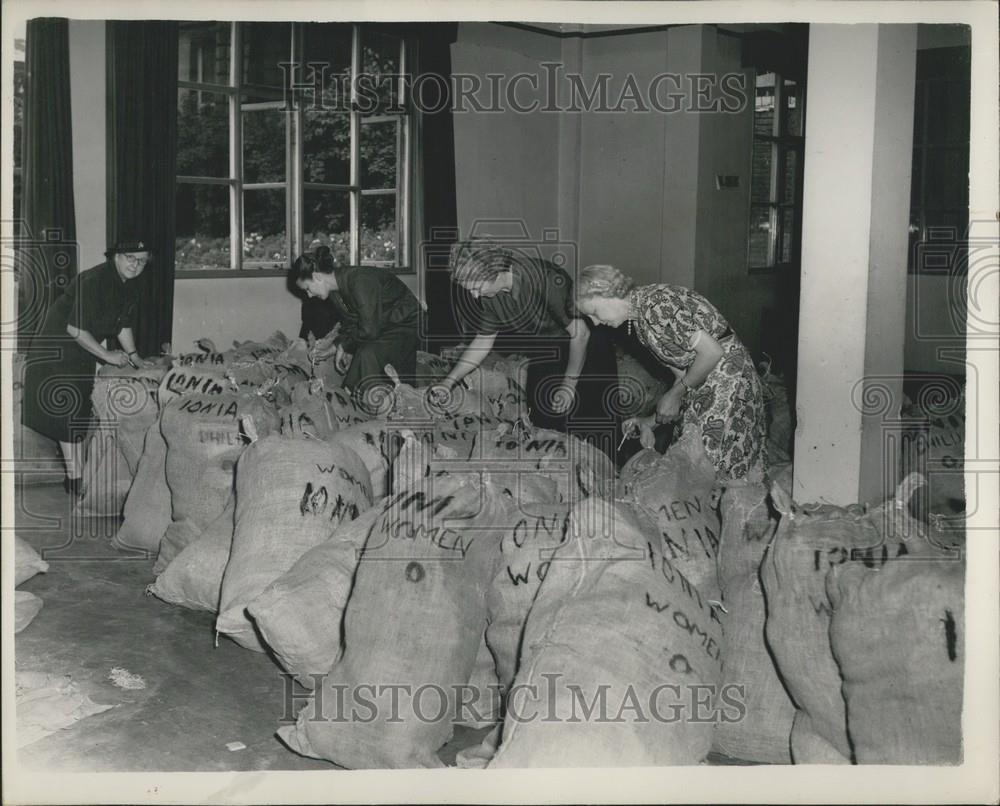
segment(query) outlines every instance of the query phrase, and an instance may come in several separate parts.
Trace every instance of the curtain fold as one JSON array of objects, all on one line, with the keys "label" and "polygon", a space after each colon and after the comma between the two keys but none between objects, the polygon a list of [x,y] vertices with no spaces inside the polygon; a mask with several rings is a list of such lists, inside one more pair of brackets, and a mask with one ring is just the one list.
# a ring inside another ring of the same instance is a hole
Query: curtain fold
[{"label": "curtain fold", "polygon": [[108,134],[108,244],[130,233],[141,233],[154,253],[153,260],[140,279],[140,313],[135,335],[138,351],[143,355],[157,354],[171,342],[175,268],[175,192],[177,111],[178,30],[176,22],[150,21],[110,21],[107,28]]},{"label": "curtain fold", "polygon": [[60,18],[38,18],[27,21],[25,55],[26,81],[24,103],[22,153],[23,181],[22,220],[14,225],[21,247],[18,251],[18,345],[23,348],[42,325],[47,308],[78,270],[74,204],[68,21]]},{"label": "curtain fold", "polygon": [[458,23],[437,23],[417,26],[417,73],[421,76],[438,76],[434,80],[423,79],[415,82],[421,95],[419,108],[436,110],[420,113],[419,162],[416,189],[422,204],[420,229],[417,233],[420,265],[424,275],[424,295],[428,308],[424,349],[434,352],[461,340],[461,331],[456,316],[455,286],[450,283],[447,270],[449,249],[457,237],[457,222],[454,131],[450,96],[446,105],[439,102],[440,93],[451,85],[451,44],[457,40]]}]

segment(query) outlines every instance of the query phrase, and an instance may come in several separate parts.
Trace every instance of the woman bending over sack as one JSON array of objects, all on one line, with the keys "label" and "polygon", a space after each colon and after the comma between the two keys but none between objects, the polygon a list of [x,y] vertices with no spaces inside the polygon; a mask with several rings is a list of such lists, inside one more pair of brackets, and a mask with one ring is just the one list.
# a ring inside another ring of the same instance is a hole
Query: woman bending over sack
[{"label": "woman bending over sack", "polygon": [[341,328],[336,344],[335,360],[339,371],[347,371],[342,385],[364,400],[373,387],[391,383],[383,368],[389,363],[404,380],[415,375],[421,306],[415,296],[396,275],[377,266],[335,266],[330,248],[321,245],[311,254],[304,254],[297,258],[291,270],[290,281],[308,297],[325,300],[332,306]]},{"label": "woman bending over sack", "polygon": [[598,446],[614,459],[617,427],[616,400],[618,389],[617,365],[610,331],[602,327],[591,327],[575,313],[572,290],[573,281],[567,272],[542,258],[533,258],[516,249],[488,239],[477,239],[453,245],[450,266],[452,281],[466,289],[479,306],[466,313],[476,334],[443,383],[443,391],[449,391],[466,375],[478,367],[495,346],[499,352],[524,354],[529,360],[525,390],[530,420],[535,426],[569,432]]},{"label": "woman bending over sack", "polygon": [[654,424],[681,419],[683,425],[693,424],[700,430],[704,447],[720,479],[731,480],[761,477],[764,469],[764,445],[766,425],[760,381],[751,356],[719,311],[700,294],[677,285],[657,284],[633,288],[634,282],[612,266],[597,265],[584,268],[576,289],[577,309],[596,323],[617,327],[627,322],[630,331],[634,323],[640,341],[675,374],[677,382],[659,399],[655,415],[631,418],[622,424],[627,434],[639,430],[642,447],[652,447]]},{"label": "woman bending over sack", "polygon": [[[29,348],[24,384],[22,421],[24,425],[59,443],[66,470],[65,490],[75,496],[79,496],[84,460],[83,441],[88,432],[91,415],[91,398],[98,363],[139,368],[144,363],[136,351],[133,332],[138,316],[139,292],[135,281],[143,272],[150,258],[150,252],[141,239],[127,237],[106,252],[107,261],[77,274],[48,310],[41,330],[35,335]],[[103,342],[115,336],[121,349],[107,349]]]}]

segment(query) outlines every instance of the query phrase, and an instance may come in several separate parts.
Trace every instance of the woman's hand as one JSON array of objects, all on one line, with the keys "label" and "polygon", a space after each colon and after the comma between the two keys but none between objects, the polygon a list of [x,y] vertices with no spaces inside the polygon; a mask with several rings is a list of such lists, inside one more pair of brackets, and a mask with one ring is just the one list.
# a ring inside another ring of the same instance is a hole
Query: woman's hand
[{"label": "woman's hand", "polygon": [[122,367],[130,364],[128,355],[124,351],[118,350],[113,351],[106,351],[105,355],[102,356],[102,360],[107,364],[117,367]]},{"label": "woman's hand", "polygon": [[342,345],[338,344],[334,356],[334,364],[336,371],[342,374],[347,372],[351,362],[352,356],[345,351]]},{"label": "woman's hand", "polygon": [[440,382],[429,387],[427,391],[427,399],[431,407],[440,409],[442,412],[447,413],[453,410],[457,407],[457,402],[454,395],[455,383],[451,378],[446,378]]},{"label": "woman's hand", "polygon": [[625,434],[629,436],[634,436],[634,433],[637,429],[639,433],[640,445],[644,448],[653,448],[655,444],[655,436],[653,432],[653,427],[655,424],[655,419],[652,415],[647,417],[633,417],[628,419],[623,422],[622,427]]},{"label": "woman's hand", "polygon": [[677,420],[680,416],[680,412],[684,397],[687,390],[683,383],[677,382],[660,399],[657,404],[656,416],[658,421],[663,422],[671,422]]},{"label": "woman's hand", "polygon": [[576,378],[565,377],[560,386],[553,391],[552,402],[552,407],[555,413],[561,414],[569,410],[572,406],[575,398],[577,381]]}]

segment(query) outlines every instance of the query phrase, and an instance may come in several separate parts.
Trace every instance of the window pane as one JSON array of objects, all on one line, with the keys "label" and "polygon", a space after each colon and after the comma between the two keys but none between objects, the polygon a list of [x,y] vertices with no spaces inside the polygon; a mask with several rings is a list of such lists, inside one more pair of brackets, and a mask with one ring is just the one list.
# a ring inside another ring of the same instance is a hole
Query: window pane
[{"label": "window pane", "polygon": [[396,193],[362,197],[361,208],[361,264],[397,264]]},{"label": "window pane", "polygon": [[771,165],[772,161],[772,146],[770,142],[757,140],[753,144],[751,178],[751,200],[755,202],[770,202]]},{"label": "window pane", "polygon": [[401,44],[401,38],[370,30],[362,29],[362,71],[363,77],[359,83],[359,102],[361,112],[383,112],[399,107],[396,103],[399,85],[397,77],[400,71],[399,59]]},{"label": "window pane", "polygon": [[350,117],[346,113],[307,110],[304,114],[304,125],[303,174],[305,182],[319,182],[337,184],[350,184]]},{"label": "window pane", "polygon": [[363,125],[361,129],[360,157],[361,167],[361,187],[367,189],[396,188],[398,143],[398,121],[393,120],[385,123],[372,123]]},{"label": "window pane", "polygon": [[243,132],[243,177],[245,183],[272,182],[286,181],[286,130],[287,114],[279,109],[261,109],[259,110],[244,110],[242,114]]},{"label": "window pane", "polygon": [[255,87],[269,88],[279,92],[286,85],[285,74],[279,64],[290,62],[291,23],[247,23],[242,25],[243,48],[242,59],[243,84]]},{"label": "window pane", "polygon": [[941,149],[929,148],[926,155],[926,190],[924,200],[927,208],[959,208],[966,207],[968,203],[968,150],[959,148],[953,149]]},{"label": "window pane", "polygon": [[792,149],[787,149],[784,154],[785,160],[785,171],[783,195],[783,201],[790,203],[794,203],[796,199],[796,191],[798,179],[798,152]]},{"label": "window pane", "polygon": [[781,251],[780,262],[785,263],[791,263],[793,255],[792,255],[794,239],[794,209],[790,208],[782,208],[781,213],[782,222],[781,243]]},{"label": "window pane", "polygon": [[774,87],[775,73],[763,73],[756,76],[756,92],[754,122],[754,134],[772,135],[773,131],[774,101]]},{"label": "window pane", "polygon": [[786,133],[793,136],[804,136],[802,109],[802,89],[796,82],[785,78],[784,83],[786,114],[785,127]]},{"label": "window pane", "polygon": [[257,190],[245,191],[243,197],[243,219],[244,223],[243,242],[243,252],[244,266],[261,267],[284,267],[288,262],[286,224],[285,189],[278,190]]},{"label": "window pane", "polygon": [[178,92],[177,149],[177,175],[223,178],[229,177],[229,147],[228,98],[224,95],[180,88]]},{"label": "window pane", "polygon": [[176,189],[176,269],[181,270],[206,269],[229,269],[231,265],[230,250],[229,188],[225,186],[178,183]]},{"label": "window pane", "polygon": [[230,85],[229,74],[231,39],[231,24],[227,22],[180,22],[178,33],[178,78],[182,81]]},{"label": "window pane", "polygon": [[[352,28],[351,24],[331,23],[327,24],[311,24],[304,26],[303,37],[304,61],[328,65],[323,78],[321,99],[315,99],[310,93],[302,97],[307,110],[321,106],[324,110],[350,112],[350,74],[352,39]],[[319,75],[305,70],[298,79],[304,82],[319,81]]]},{"label": "window pane", "polygon": [[337,265],[350,265],[350,204],[348,191],[325,191],[306,188],[304,192],[303,221],[303,246],[307,249],[312,249],[322,244],[329,246]]},{"label": "window pane", "polygon": [[749,266],[766,266],[768,262],[768,246],[770,238],[769,207],[762,205],[752,205],[749,238]]}]

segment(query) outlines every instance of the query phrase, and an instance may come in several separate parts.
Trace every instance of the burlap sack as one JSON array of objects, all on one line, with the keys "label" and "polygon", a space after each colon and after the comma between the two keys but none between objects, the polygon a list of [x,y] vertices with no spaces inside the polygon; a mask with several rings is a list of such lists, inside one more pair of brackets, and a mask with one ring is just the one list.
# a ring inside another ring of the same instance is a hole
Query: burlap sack
[{"label": "burlap sack", "polygon": [[724,709],[725,694],[715,699],[721,677],[721,627],[712,608],[662,551],[654,526],[641,512],[624,503],[589,499],[578,504],[571,515],[567,541],[556,553],[532,606],[524,635],[522,659],[507,708],[502,742],[490,768],[596,766],[656,766],[700,763],[709,752],[716,713]]},{"label": "burlap sack", "polygon": [[157,390],[166,370],[162,369],[152,375],[146,374],[133,376],[107,374],[105,366],[99,373],[92,395],[92,404],[100,428],[113,430],[117,445],[127,464],[131,476],[135,475],[142,452],[146,431],[157,420],[159,413]]},{"label": "burlap sack", "polygon": [[527,414],[527,402],[525,390],[527,376],[528,358],[514,356],[506,358],[491,354],[481,365],[463,378],[464,386],[489,403],[496,417],[504,420],[513,421]]},{"label": "burlap sack", "polygon": [[14,604],[14,634],[18,633],[25,629],[34,619],[37,616],[43,605],[43,600],[39,597],[29,592],[19,590],[14,592],[15,601]]},{"label": "burlap sack", "polygon": [[717,723],[713,743],[713,750],[744,760],[765,763],[790,763],[790,736],[795,709],[779,677],[764,638],[765,606],[759,575],[761,559],[777,525],[769,516],[766,488],[760,484],[731,483],[724,490],[721,501],[721,534],[718,555],[718,573],[724,610],[721,614],[724,638],[723,649],[724,665],[723,686],[742,686],[745,714],[742,720]]},{"label": "burlap sack", "polygon": [[233,360],[244,360],[248,359],[259,360],[271,356],[276,356],[288,348],[290,341],[281,331],[276,331],[269,338],[263,341],[248,340],[242,342],[234,341],[232,352]]},{"label": "burlap sack", "polygon": [[765,405],[767,424],[766,458],[768,466],[790,463],[793,451],[795,424],[789,401],[787,386],[784,378],[771,372],[769,367],[765,367],[762,372],[761,382]]},{"label": "burlap sack", "polygon": [[391,481],[390,474],[392,466],[402,447],[404,440],[401,428],[383,420],[370,420],[341,428],[329,438],[330,444],[342,446],[348,448],[359,456],[368,471],[374,499],[382,498],[388,493]]},{"label": "burlap sack", "polygon": [[845,509],[829,505],[794,505],[781,488],[772,486],[772,501],[782,517],[760,566],[767,611],[765,637],[782,679],[797,709],[791,735],[791,752],[794,763],[851,763],[853,755],[848,737],[841,676],[830,647],[831,604],[825,587],[828,569],[853,560],[874,567],[884,565],[889,558],[906,553],[919,530],[905,509],[914,485],[907,478],[894,498],[867,513],[859,504]]},{"label": "burlap sack", "polygon": [[496,675],[502,690],[506,692],[514,680],[520,657],[523,632],[534,599],[550,567],[553,554],[566,538],[565,531],[568,508],[567,504],[532,502],[523,488],[517,497],[520,505],[513,517],[513,528],[505,529],[498,548],[500,555],[487,595],[489,618],[486,639],[495,659]]},{"label": "burlap sack", "polygon": [[966,645],[964,609],[965,562],[961,560],[914,559],[912,552],[872,568],[855,560],[832,568],[826,583],[833,609],[830,636],[833,653],[842,675],[849,733],[857,762],[884,764],[959,764],[962,760],[962,716]]},{"label": "burlap sack", "polygon": [[179,552],[149,587],[146,592],[168,603],[191,609],[218,612],[223,574],[229,558],[234,528],[235,500],[233,496],[227,504],[222,514],[206,528],[198,538]]},{"label": "burlap sack", "polygon": [[925,476],[928,482],[926,489],[920,494],[922,508],[932,513],[957,513],[965,510],[964,470],[965,416],[965,391],[960,396],[942,402],[930,411],[916,409],[913,413],[914,426],[903,438],[900,458],[901,475],[917,472]]},{"label": "burlap sack", "polygon": [[123,507],[124,521],[112,541],[112,545],[121,550],[141,550],[153,553],[158,552],[161,540],[171,521],[171,500],[165,472],[166,444],[162,436],[159,419],[147,428],[143,450],[137,470]]},{"label": "burlap sack", "polygon": [[224,369],[200,367],[182,367],[172,367],[164,376],[158,388],[157,397],[162,411],[170,401],[177,397],[191,395],[209,396],[226,394],[232,392],[232,386],[226,378]]},{"label": "burlap sack", "polygon": [[92,517],[116,517],[121,514],[132,482],[131,470],[119,446],[115,428],[98,427],[92,431],[86,445],[86,461],[83,469],[81,495],[76,504],[78,512]]},{"label": "burlap sack", "polygon": [[450,362],[437,355],[418,350],[416,361],[417,366],[414,386],[418,387],[431,386],[446,377],[450,368]]},{"label": "burlap sack", "polygon": [[373,500],[369,475],[363,463],[353,451],[333,443],[289,439],[275,435],[253,443],[240,459],[236,476],[236,509],[233,545],[223,579],[220,613],[215,628],[247,648],[260,649],[252,622],[245,612],[247,605],[294,565],[305,552],[328,539],[341,524],[353,520],[372,505]]},{"label": "burlap sack", "polygon": [[[371,534],[359,563],[353,591],[345,612],[345,653],[323,682],[322,691],[299,715],[296,725],[279,728],[278,735],[293,751],[325,759],[348,768],[442,767],[436,753],[451,737],[454,723],[470,718],[460,707],[481,647],[486,618],[485,594],[498,537],[495,527],[507,506],[500,491],[474,474],[458,477],[445,474],[429,479],[423,489],[412,489],[393,498],[392,511]],[[361,699],[372,701],[370,710]]]},{"label": "burlap sack", "polygon": [[36,575],[47,571],[49,565],[28,542],[15,535],[14,539],[15,547],[14,559],[15,573],[15,588]]},{"label": "burlap sack", "polygon": [[477,440],[470,458],[471,466],[489,473],[515,477],[540,475],[550,479],[557,485],[560,501],[574,502],[590,495],[606,496],[613,494],[615,482],[614,466],[602,451],[576,437],[555,431],[502,423],[498,428],[482,432]]},{"label": "burlap sack", "polygon": [[619,496],[646,509],[656,519],[665,549],[675,566],[710,599],[717,600],[719,595],[716,561],[721,526],[716,510],[716,474],[713,466],[705,453],[699,431],[689,426],[659,460],[649,464],[640,472],[631,472],[626,483],[618,483]]},{"label": "burlap sack", "polygon": [[309,549],[286,571],[249,602],[246,608],[262,637],[284,668],[308,688],[312,688],[319,676],[329,671],[341,654],[343,611],[349,598],[360,553],[371,531],[385,513],[388,501],[374,505],[356,519],[339,525],[329,538]]},{"label": "burlap sack", "polygon": [[275,415],[263,399],[253,395],[190,395],[170,400],[161,414],[161,428],[167,447],[165,466],[167,485],[170,489],[172,518],[160,544],[160,551],[154,573],[161,573],[173,558],[222,513],[233,489],[235,464],[248,443],[244,431],[251,427],[258,435],[266,435],[274,427]]}]

